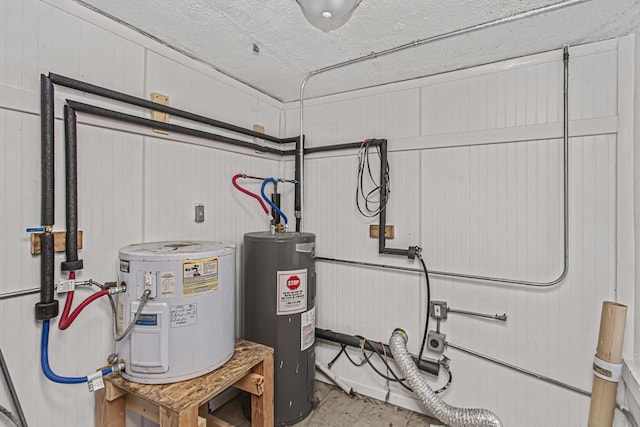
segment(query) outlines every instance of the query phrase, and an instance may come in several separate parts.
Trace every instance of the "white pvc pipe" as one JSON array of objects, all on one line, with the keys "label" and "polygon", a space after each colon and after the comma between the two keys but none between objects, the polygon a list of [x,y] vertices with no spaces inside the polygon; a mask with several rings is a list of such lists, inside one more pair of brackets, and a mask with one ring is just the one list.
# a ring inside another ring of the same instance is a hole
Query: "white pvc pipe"
[{"label": "white pvc pipe", "polygon": [[347,394],[350,395],[354,394],[354,390],[342,380],[334,374],[327,368],[320,364],[321,363],[316,362],[316,367],[320,372],[326,376],[339,387]]}]

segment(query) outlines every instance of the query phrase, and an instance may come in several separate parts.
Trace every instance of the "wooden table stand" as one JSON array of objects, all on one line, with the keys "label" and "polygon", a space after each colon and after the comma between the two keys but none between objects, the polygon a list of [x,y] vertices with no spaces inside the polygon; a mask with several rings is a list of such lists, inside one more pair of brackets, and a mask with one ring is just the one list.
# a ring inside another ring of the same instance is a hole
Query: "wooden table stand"
[{"label": "wooden table stand", "polygon": [[129,409],[157,423],[162,427],[194,427],[229,426],[231,425],[209,414],[207,405],[210,400],[231,386],[251,393],[252,426],[274,427],[274,398],[273,377],[274,349],[244,340],[237,340],[233,357],[225,364],[212,372],[190,380],[169,384],[143,384],[128,381],[118,375],[111,375],[105,378],[105,388],[95,392],[95,427],[125,427],[125,410]]}]

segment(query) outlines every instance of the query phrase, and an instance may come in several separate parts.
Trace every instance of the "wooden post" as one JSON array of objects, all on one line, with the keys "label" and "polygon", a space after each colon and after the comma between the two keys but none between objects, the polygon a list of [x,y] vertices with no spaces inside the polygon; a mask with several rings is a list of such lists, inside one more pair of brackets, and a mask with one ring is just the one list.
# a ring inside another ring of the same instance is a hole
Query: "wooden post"
[{"label": "wooden post", "polygon": [[103,389],[95,391],[95,425],[98,427],[125,427],[125,397],[118,397],[111,401],[107,397],[107,393],[108,389]]},{"label": "wooden post", "polygon": [[159,427],[198,427],[198,407],[190,407],[179,413],[161,407],[159,412],[160,418]]},{"label": "wooden post", "polygon": [[263,393],[259,395],[252,394],[251,398],[252,406],[252,426],[269,427],[274,427],[274,408],[273,404],[274,398],[274,386],[273,382],[274,368],[274,355],[270,354],[261,362],[252,369],[253,372],[264,376]]},{"label": "wooden post", "polygon": [[[622,350],[624,333],[627,310],[627,306],[615,302],[605,301],[602,307],[601,319],[596,356],[601,360],[613,364],[621,364]],[[594,375],[593,382],[589,416],[588,427],[612,427],[618,381],[609,381]],[[607,376],[607,370],[602,372]]]}]

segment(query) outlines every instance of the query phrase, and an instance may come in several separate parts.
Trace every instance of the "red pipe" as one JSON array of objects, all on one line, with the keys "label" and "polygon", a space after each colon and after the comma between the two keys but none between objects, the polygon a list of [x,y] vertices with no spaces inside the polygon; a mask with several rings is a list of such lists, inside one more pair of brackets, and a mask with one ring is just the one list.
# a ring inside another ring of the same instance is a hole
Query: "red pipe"
[{"label": "red pipe", "polygon": [[[60,330],[66,330],[74,321],[83,309],[87,307],[92,302],[101,297],[109,294],[109,290],[103,290],[93,294],[88,297],[77,306],[69,316],[69,312],[71,308],[74,295],[74,291],[68,292],[64,309],[58,324]],[[75,280],[75,272],[71,271],[69,275],[69,280]]]},{"label": "red pipe", "polygon": [[243,174],[237,174],[232,178],[232,182],[235,188],[244,193],[254,198],[259,201],[264,211],[267,215],[269,215],[269,211],[265,203],[261,197],[256,194],[249,191],[241,187],[236,181],[240,178],[246,176]]}]

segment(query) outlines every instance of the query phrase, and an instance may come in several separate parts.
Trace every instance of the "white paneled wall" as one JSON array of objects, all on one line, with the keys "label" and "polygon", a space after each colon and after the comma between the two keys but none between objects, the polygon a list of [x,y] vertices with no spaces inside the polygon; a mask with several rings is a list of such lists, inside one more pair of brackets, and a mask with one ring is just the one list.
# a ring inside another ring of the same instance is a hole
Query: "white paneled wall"
[{"label": "white paneled wall", "polygon": [[[386,241],[388,246],[402,248],[417,244],[423,247],[427,264],[432,270],[542,282],[554,281],[563,271],[563,73],[562,50],[422,79],[307,101],[305,105],[305,133],[311,146],[340,143],[374,137],[389,139],[391,187],[387,224],[395,224],[396,239]],[[448,301],[450,307],[492,314],[508,314],[507,323],[452,314],[440,326],[451,342],[587,390],[591,389],[591,364],[597,336],[601,301],[615,300],[618,294],[633,295],[633,275],[619,274],[624,263],[615,256],[620,243],[616,224],[632,201],[618,195],[619,151],[633,142],[617,135],[627,123],[618,119],[618,80],[634,70],[619,68],[619,57],[634,54],[615,40],[571,48],[570,77],[569,205],[570,255],[568,277],[554,287],[529,287],[431,276],[432,299]],[[395,327],[405,328],[410,336],[409,349],[418,352],[426,314],[424,277],[418,274],[320,262],[318,268],[318,326],[386,342]],[[443,397],[454,405],[491,408],[509,426],[585,426],[590,399],[451,349],[447,349],[455,380]],[[368,224],[378,222],[360,216],[354,205],[357,161],[356,152],[309,155],[306,168],[305,228],[318,234],[318,256],[417,267],[419,263],[377,254],[377,240],[368,238]],[[354,368],[343,356],[332,369],[358,391],[383,400],[387,384],[366,367]],[[419,410],[419,406],[401,387],[393,386],[390,401]],[[630,309],[625,354],[628,359],[633,355],[633,301],[629,300]],[[323,364],[332,359],[339,347],[321,342],[317,354]],[[297,104],[286,105],[288,134],[296,133]],[[615,425],[627,425],[618,412]],[[447,379],[443,376],[433,383],[439,386]],[[361,360],[357,350],[351,356]]]},{"label": "white paneled wall", "polygon": [[[376,138],[389,139],[391,188],[387,222],[396,226],[392,247],[422,246],[429,269],[545,282],[556,278],[563,269],[562,150],[562,52],[556,51],[417,80],[306,101],[305,132],[310,147]],[[432,296],[460,309],[509,315],[507,324],[452,314],[440,327],[452,342],[585,389],[590,389],[590,362],[595,345],[601,300],[633,295],[633,270],[619,254],[633,234],[618,229],[633,210],[628,192],[620,192],[630,160],[621,154],[632,148],[626,109],[621,111],[621,82],[634,75],[625,58],[633,55],[633,43],[613,40],[570,49],[570,260],[568,278],[557,286],[534,288],[431,276]],[[0,223],[3,238],[0,244],[1,293],[36,287],[39,281],[39,258],[29,255],[26,228],[40,221],[39,73],[53,72],[146,98],[153,92],[169,94],[172,105],[245,127],[261,123],[269,134],[298,135],[298,106],[281,104],[67,0],[0,0]],[[232,189],[230,177],[238,172],[292,177],[292,161],[178,135],[161,136],[140,128],[79,115],[79,226],[85,233],[81,279],[112,280],[119,248],[133,242],[174,239],[214,239],[240,245],[243,233],[267,226],[256,202]],[[318,262],[318,326],[386,341],[396,326],[408,331],[410,351],[418,352],[426,314],[425,278],[420,274]],[[578,426],[586,424],[589,401],[584,397],[450,349],[454,383],[443,397],[453,405],[490,407],[510,426]],[[419,263],[377,253],[377,241],[368,237],[368,225],[376,220],[362,218],[355,207],[356,153],[335,152],[308,156],[306,164],[304,228],[317,234],[318,255],[417,268]],[[39,364],[40,327],[32,314],[37,295],[0,301],[0,342],[30,424],[45,427],[92,425],[93,399],[84,386],[53,385],[41,374]],[[102,365],[111,348],[109,306],[99,301],[66,333],[52,328],[50,356],[53,369],[64,375],[83,375]],[[342,357],[332,369],[361,392],[383,400],[388,386],[368,368],[355,368]],[[57,144],[56,229],[64,229],[63,147]],[[409,393],[392,384],[390,402],[421,410]],[[84,95],[57,88],[56,141],[62,141],[61,105],[68,93],[80,98]],[[326,364],[338,348],[320,342],[317,357]],[[628,323],[625,356],[630,359],[635,325]],[[194,223],[194,204],[205,204],[205,223]],[[285,212],[292,212],[293,196],[290,187],[284,193]],[[138,417],[130,416],[130,425],[145,425]],[[0,387],[0,403],[8,402],[5,390]],[[635,315],[632,301],[619,301],[630,305],[630,320]],[[618,413],[615,426],[627,425]]]},{"label": "white paneled wall", "polygon": [[[145,98],[153,91],[168,94],[172,105],[245,127],[261,123],[272,136],[280,133],[281,104],[70,1],[0,0],[0,169],[0,269],[4,279],[0,284],[0,293],[39,287],[39,258],[29,255],[29,236],[24,229],[40,224],[40,127],[39,112],[40,74],[52,72]],[[177,135],[161,136],[143,128],[115,123],[80,114],[78,131],[79,173],[79,226],[84,232],[84,246],[79,255],[86,264],[78,279],[114,280],[119,247],[142,241],[176,239],[218,240],[239,245],[244,232],[267,229],[258,203],[232,189],[231,178],[238,171],[259,175],[279,175],[281,163],[277,157],[260,155],[244,148],[226,152],[223,145]],[[0,345],[9,366],[29,424],[41,427],[93,426],[93,396],[84,385],[59,385],[48,381],[40,371],[40,324],[34,320],[34,307],[39,295],[0,300]],[[53,320],[50,344],[50,362],[54,372],[66,376],[83,376],[104,365],[106,356],[113,351],[110,308],[106,301],[98,301],[83,312],[71,328],[61,333]],[[84,98],[82,94],[56,87],[56,229],[64,229],[64,174],[63,124],[60,118],[64,97]],[[206,222],[194,223],[195,203],[205,204]],[[0,386],[0,405],[11,406],[5,388]],[[129,414],[130,425],[145,425],[141,418]],[[76,304],[89,294],[85,289],[77,291]],[[8,420],[0,416],[0,426],[10,425]],[[110,109],[123,107],[106,101]],[[63,254],[56,255],[56,267],[63,258]]]}]

